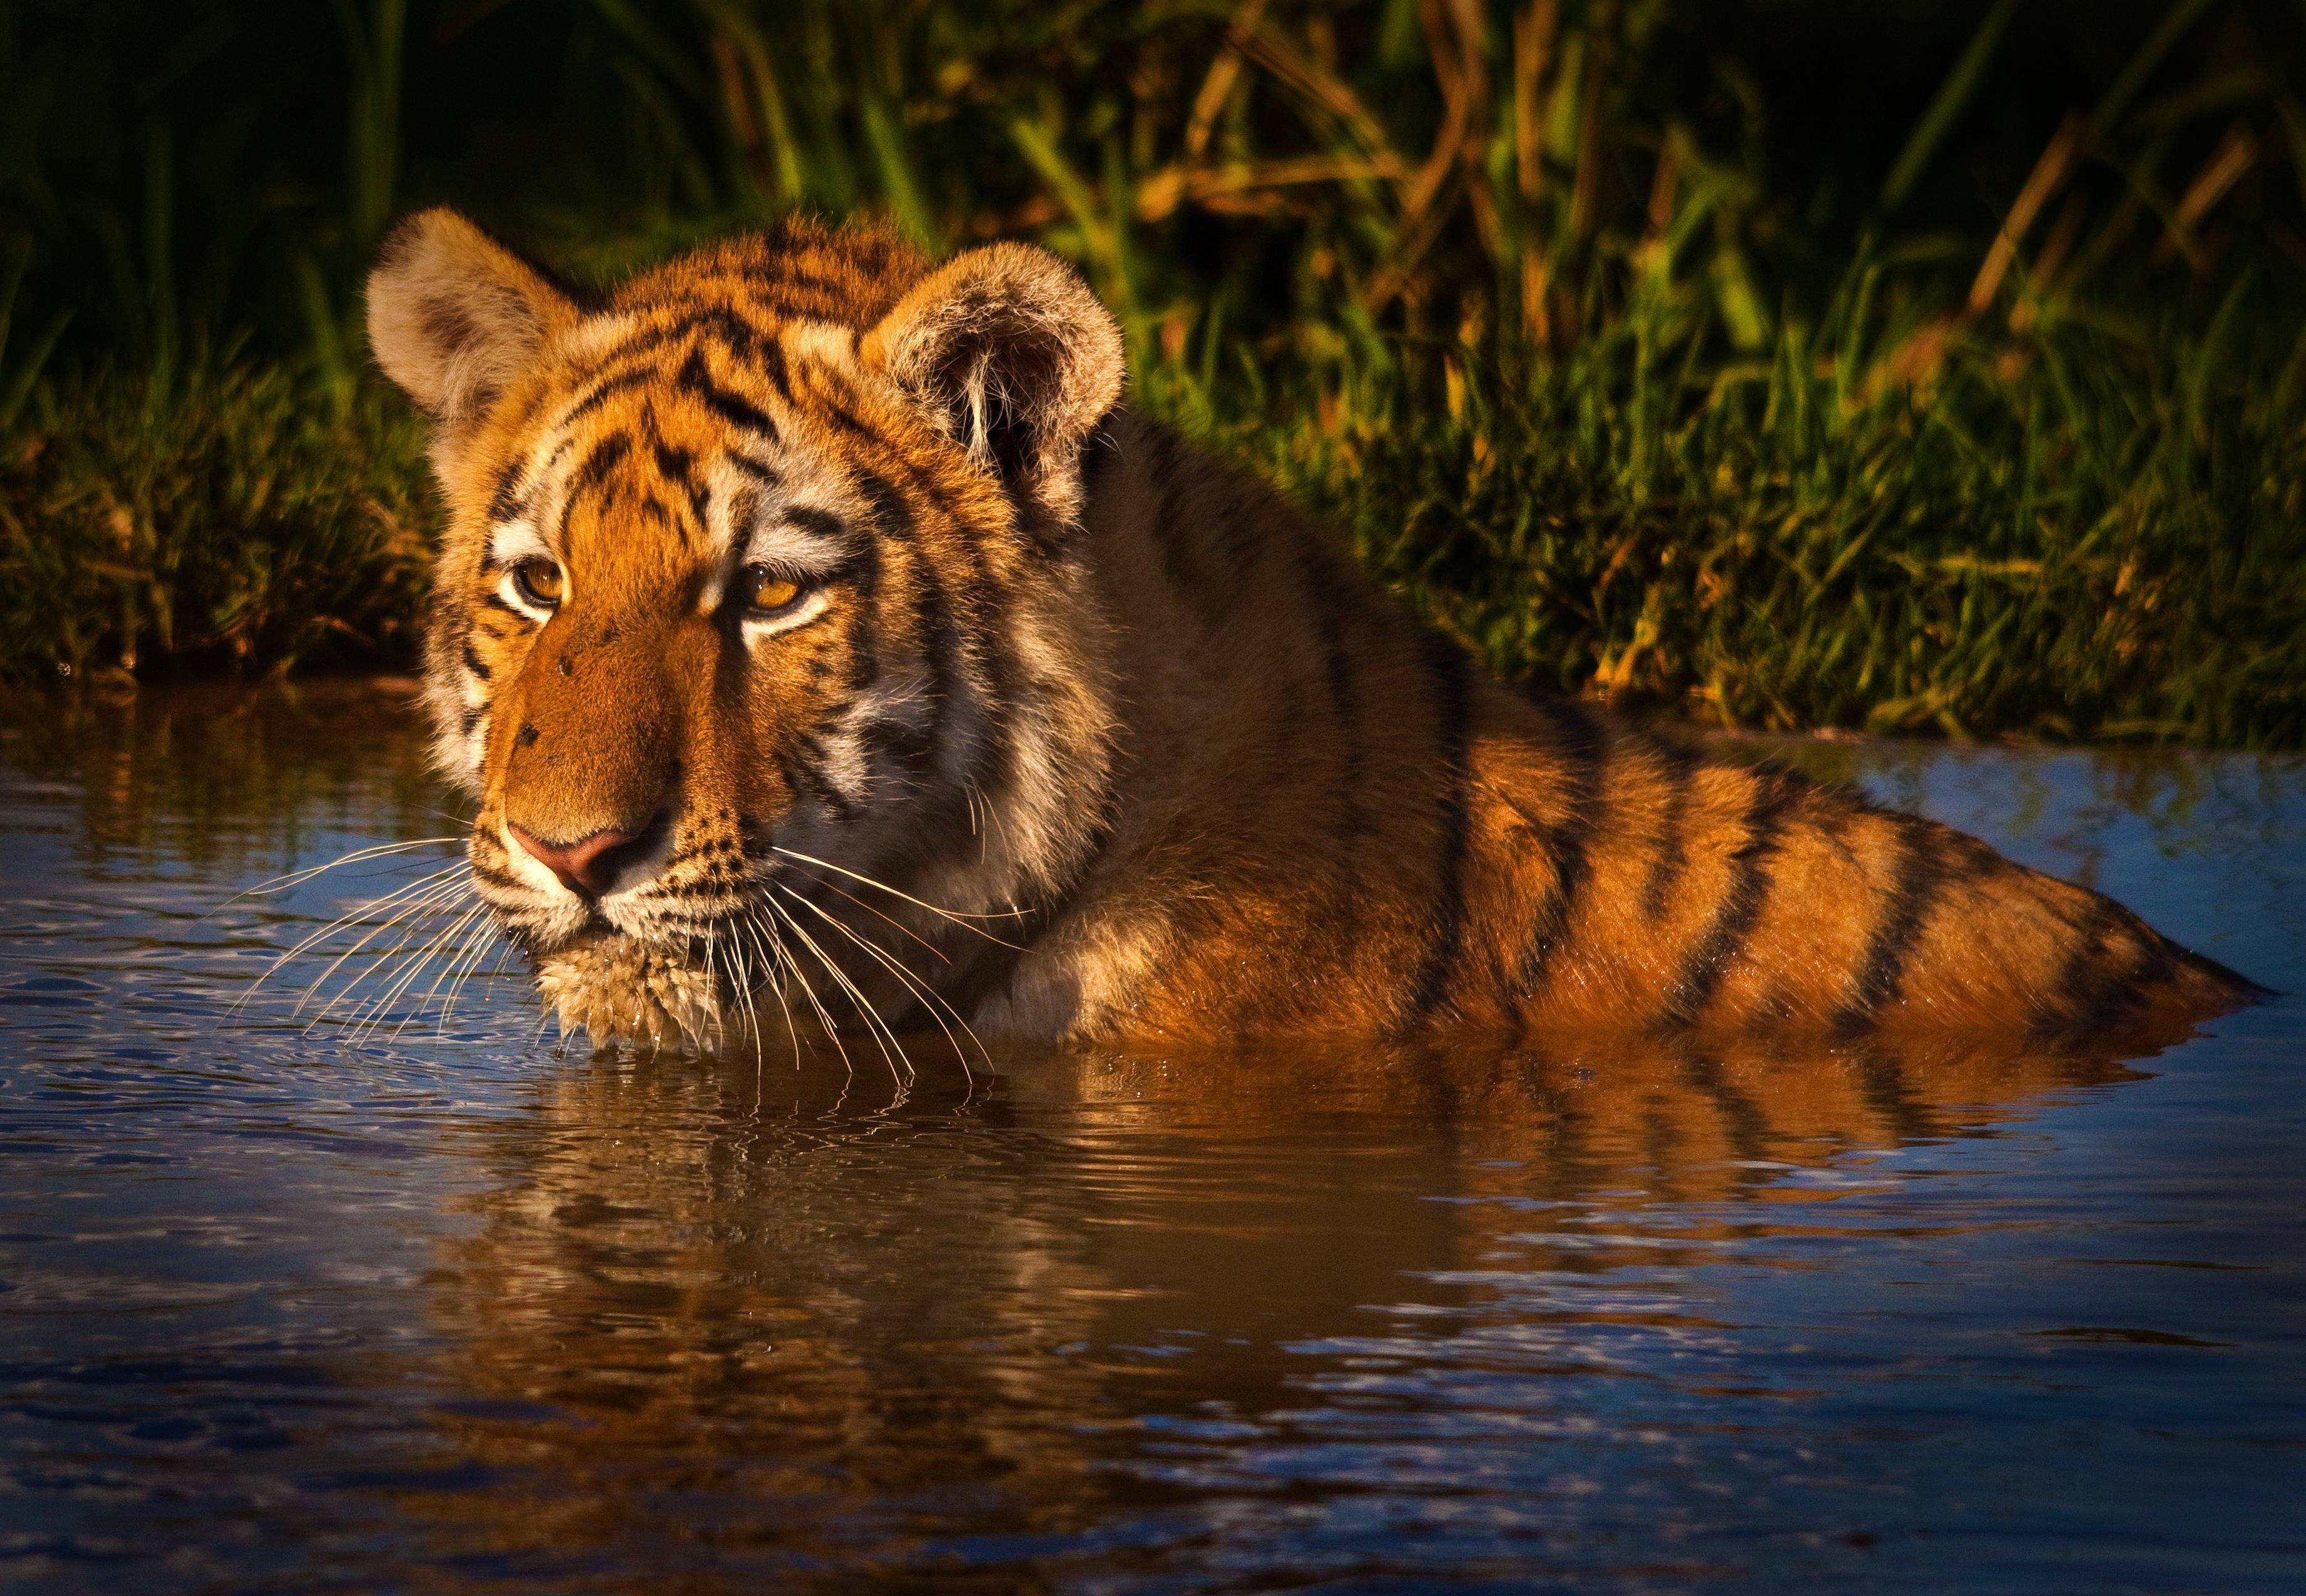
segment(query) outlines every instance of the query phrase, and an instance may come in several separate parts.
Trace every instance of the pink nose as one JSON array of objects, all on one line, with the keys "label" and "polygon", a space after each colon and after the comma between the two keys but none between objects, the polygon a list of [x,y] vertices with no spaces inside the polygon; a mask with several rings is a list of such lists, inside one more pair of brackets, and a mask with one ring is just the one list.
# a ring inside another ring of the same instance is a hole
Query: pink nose
[{"label": "pink nose", "polygon": [[566,845],[545,842],[515,824],[508,828],[521,848],[544,866],[571,892],[588,898],[598,897],[614,882],[620,862],[617,852],[637,841],[642,833],[613,830],[599,830]]}]

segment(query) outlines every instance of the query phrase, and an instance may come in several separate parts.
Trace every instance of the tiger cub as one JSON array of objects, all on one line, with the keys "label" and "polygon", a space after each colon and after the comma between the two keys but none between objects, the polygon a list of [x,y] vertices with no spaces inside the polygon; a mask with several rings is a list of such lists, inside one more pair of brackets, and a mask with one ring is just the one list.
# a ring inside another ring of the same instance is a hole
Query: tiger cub
[{"label": "tiger cub", "polygon": [[605,1039],[709,1045],[772,1026],[931,1028],[1060,1041],[1201,1043],[1272,1036],[1394,1038],[1587,1030],[1848,1037],[1885,1027],[2035,1040],[2182,1031],[2257,991],[2100,895],[2012,864],[1974,839],[1770,767],[1743,768],[1573,702],[1511,692],[1407,612],[1288,504],[1123,405],[1123,343],[1115,321],[1070,267],[1038,248],[1000,243],[934,264],[886,232],[796,224],[713,244],[593,295],[561,286],[453,211],[428,210],[400,226],[368,285],[369,336],[380,367],[432,418],[431,457],[449,513],[431,605],[426,674],[440,764],[478,803],[468,844],[472,879],[568,1025]]}]

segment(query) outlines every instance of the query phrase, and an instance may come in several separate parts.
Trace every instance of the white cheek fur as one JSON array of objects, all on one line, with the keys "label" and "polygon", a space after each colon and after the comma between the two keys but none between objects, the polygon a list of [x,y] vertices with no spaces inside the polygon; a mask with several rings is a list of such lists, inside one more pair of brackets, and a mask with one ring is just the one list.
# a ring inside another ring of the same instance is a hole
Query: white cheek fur
[{"label": "white cheek fur", "polygon": [[488,559],[492,565],[508,566],[531,558],[557,558],[538,532],[524,520],[497,524],[491,529]]}]

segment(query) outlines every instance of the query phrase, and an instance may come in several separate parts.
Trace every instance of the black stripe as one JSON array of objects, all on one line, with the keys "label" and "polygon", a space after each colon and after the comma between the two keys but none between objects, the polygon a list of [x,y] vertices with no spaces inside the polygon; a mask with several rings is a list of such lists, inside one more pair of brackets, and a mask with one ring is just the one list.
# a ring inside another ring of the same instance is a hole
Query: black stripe
[{"label": "black stripe", "polygon": [[2092,1000],[2078,1017],[2086,1035],[2100,1035],[2111,1031],[2174,980],[2182,951],[2126,910],[2122,913],[2132,940],[2132,956],[2124,969],[2110,972],[2108,980],[2092,994]]},{"label": "black stripe", "polygon": [[729,516],[733,546],[740,555],[744,551],[750,535],[762,521],[761,494],[752,485],[740,485],[730,494]]},{"label": "black stripe", "polygon": [[1429,631],[1422,640],[1425,661],[1432,679],[1436,709],[1436,763],[1442,778],[1442,807],[1438,866],[1439,878],[1430,918],[1427,948],[1410,982],[1406,1029],[1428,1024],[1447,1001],[1451,979],[1463,952],[1465,929],[1465,875],[1469,838],[1470,664],[1460,646],[1441,634]]},{"label": "black stripe", "polygon": [[773,333],[764,337],[757,348],[752,352],[754,368],[770,382],[781,402],[790,406],[793,401],[793,393],[784,349],[780,337]]},{"label": "black stripe", "polygon": [[867,467],[851,466],[852,483],[867,501],[875,529],[893,538],[910,539],[915,529],[915,519],[910,505],[886,477]]},{"label": "black stripe", "polygon": [[815,537],[844,549],[851,542],[847,524],[833,513],[808,506],[793,506],[782,511],[781,519]]},{"label": "black stripe", "polygon": [[1666,810],[1661,820],[1661,846],[1645,879],[1643,895],[1644,917],[1653,923],[1665,913],[1669,894],[1686,867],[1687,815],[1701,761],[1694,750],[1678,742],[1660,741],[1659,751],[1668,790]]},{"label": "black stripe", "polygon": [[1591,873],[1590,846],[1601,816],[1607,737],[1601,724],[1580,706],[1567,699],[1545,698],[1535,703],[1556,724],[1555,755],[1563,762],[1562,819],[1537,827],[1538,839],[1554,868],[1554,883],[1536,913],[1517,974],[1516,989],[1525,997],[1537,990],[1546,978],[1551,961],[1564,943],[1574,909]]},{"label": "black stripe", "polygon": [[1882,1010],[1899,1001],[1907,965],[1948,878],[1947,863],[1935,846],[1937,830],[1926,822],[1907,820],[1900,826],[1900,855],[1897,875],[1887,895],[1883,912],[1869,942],[1856,983],[1832,1022],[1835,1029],[1847,1037],[1870,1027]]},{"label": "black stripe", "polygon": [[1887,1123],[1895,1140],[1905,1145],[1942,1135],[1943,1131],[1929,1106],[1915,1097],[1903,1061],[1893,1053],[1869,1054],[1858,1060],[1858,1080],[1862,1096],[1868,1107]]},{"label": "black stripe", "polygon": [[1695,951],[1684,966],[1664,1003],[1663,1017],[1670,1024],[1693,1025],[1715,996],[1730,960],[1749,938],[1772,882],[1770,865],[1780,848],[1789,812],[1805,790],[1798,780],[1783,768],[1764,765],[1752,772],[1755,786],[1745,822],[1746,840],[1730,856],[1731,879],[1727,894]]},{"label": "black stripe", "polygon": [[598,370],[637,355],[699,337],[715,337],[738,361],[750,361],[764,348],[774,348],[774,338],[765,329],[756,326],[726,305],[695,307],[666,322],[643,328],[606,350],[594,364]]},{"label": "black stripe", "polygon": [[869,778],[874,761],[878,757],[895,766],[899,781],[918,788],[928,775],[936,747],[931,728],[892,717],[877,717],[856,729]]},{"label": "black stripe", "polygon": [[774,489],[781,484],[781,474],[773,467],[739,453],[728,452],[723,457],[729,465],[764,488]]},{"label": "black stripe", "polygon": [[[555,540],[564,551],[568,546],[570,525],[576,508],[588,490],[601,484],[630,451],[630,440],[620,431],[609,435],[595,445],[570,474],[561,502]],[[612,505],[616,497],[613,489],[604,496],[603,513]]]},{"label": "black stripe", "polygon": [[943,739],[956,693],[963,640],[940,576],[924,554],[915,553],[915,621],[920,632],[930,676],[930,716],[927,735],[932,746]]},{"label": "black stripe", "polygon": [[660,438],[653,440],[652,451],[655,465],[662,475],[679,486],[693,500],[695,490],[692,475],[695,457],[691,451],[670,445]]},{"label": "black stripe", "polygon": [[518,494],[523,474],[524,463],[517,458],[504,466],[498,476],[491,498],[488,518],[493,523],[501,523],[517,519],[524,508]]},{"label": "black stripe", "polygon": [[858,295],[853,288],[817,291],[797,286],[771,284],[756,286],[755,297],[760,307],[787,320],[805,320],[851,323],[858,312]]},{"label": "black stripe", "polygon": [[1777,1181],[1780,1165],[1772,1159],[1775,1136],[1769,1117],[1753,1097],[1738,1088],[1727,1073],[1721,1060],[1700,1054],[1684,1062],[1678,1073],[1713,1103],[1733,1156],[1746,1164],[1735,1178],[1741,1188],[1756,1189]]},{"label": "black stripe", "polygon": [[560,416],[555,424],[556,429],[565,429],[598,408],[617,393],[645,386],[657,379],[658,374],[653,368],[642,367],[623,370],[601,380]]},{"label": "black stripe", "polygon": [[739,394],[718,384],[712,376],[701,349],[693,349],[673,379],[677,388],[696,398],[705,407],[728,423],[775,441],[779,435],[775,422],[764,412]]},{"label": "black stripe", "polygon": [[2047,1039],[2072,1031],[2076,1011],[2093,986],[2102,981],[2104,967],[2108,963],[2105,937],[2118,923],[2120,911],[2110,900],[2094,896],[2087,913],[2071,928],[2075,938],[2049,991],[2036,997],[2028,1031],[2037,1039]]},{"label": "black stripe", "polygon": [[711,487],[700,478],[692,477],[683,483],[690,514],[700,533],[710,528]]},{"label": "black stripe", "polygon": [[[707,508],[707,492],[695,473],[696,457],[691,450],[670,444],[662,435],[652,405],[644,411],[643,425],[655,467],[662,477],[679,487],[700,530],[705,526]],[[675,525],[686,539],[687,527]]]},{"label": "black stripe", "polygon": [[482,661],[468,640],[461,645],[462,659],[466,670],[479,680],[488,681],[493,679],[490,668]]},{"label": "black stripe", "polygon": [[2088,1039],[2110,1033],[2175,976],[2180,953],[2174,946],[2116,902],[2096,895],[2094,903],[2063,967],[2049,1003],[2037,1004],[2031,1029],[2037,1038]]},{"label": "black stripe", "polygon": [[849,608],[851,618],[850,638],[851,656],[848,684],[853,693],[862,693],[879,680],[879,597],[883,574],[881,544],[870,536],[858,540],[852,557],[846,564],[843,574],[857,590],[855,602]]},{"label": "black stripe", "polygon": [[813,737],[804,737],[798,755],[793,750],[780,750],[775,760],[793,792],[807,791],[844,824],[855,821],[858,812],[856,806],[829,782],[816,765],[824,757],[822,745]]},{"label": "black stripe", "polygon": [[824,276],[790,263],[780,263],[773,274],[757,286],[762,292],[792,291],[838,301],[857,297],[858,286],[853,281]]},{"label": "black stripe", "polygon": [[840,430],[855,439],[877,443],[883,441],[878,433],[841,403],[827,393],[820,392],[815,395],[818,413]]},{"label": "black stripe", "polygon": [[567,491],[567,500],[572,504],[583,493],[600,483],[630,453],[631,440],[622,431],[611,434],[597,443],[572,474]]}]

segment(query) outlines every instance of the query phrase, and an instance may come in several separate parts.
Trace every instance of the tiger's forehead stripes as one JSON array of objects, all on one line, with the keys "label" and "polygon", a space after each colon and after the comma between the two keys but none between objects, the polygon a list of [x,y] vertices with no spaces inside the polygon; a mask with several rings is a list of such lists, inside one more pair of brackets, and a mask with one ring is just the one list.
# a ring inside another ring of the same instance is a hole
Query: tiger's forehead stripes
[{"label": "tiger's forehead stripes", "polygon": [[[489,511],[496,526],[525,525],[561,558],[572,557],[572,525],[589,506],[591,522],[618,521],[634,536],[662,534],[716,557],[731,548],[747,499],[781,482],[788,467],[779,443],[781,430],[769,414],[712,376],[694,348],[682,370],[705,374],[690,382],[618,379],[592,384],[585,398],[537,431],[499,471]],[[626,541],[611,541],[602,551],[633,552]]]}]

